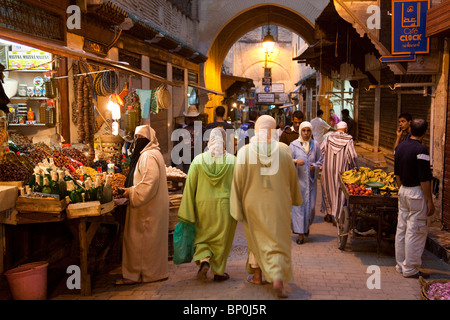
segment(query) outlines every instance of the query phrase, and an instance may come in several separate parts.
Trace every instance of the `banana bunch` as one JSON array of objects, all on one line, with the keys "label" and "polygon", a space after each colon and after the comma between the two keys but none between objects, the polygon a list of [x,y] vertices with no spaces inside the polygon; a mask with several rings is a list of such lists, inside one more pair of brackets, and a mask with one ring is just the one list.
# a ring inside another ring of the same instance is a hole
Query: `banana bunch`
[{"label": "banana bunch", "polygon": [[342,175],[341,176],[344,183],[348,185],[349,184],[360,184],[361,182],[361,175],[359,171],[355,168],[342,173]]},{"label": "banana bunch", "polygon": [[380,182],[386,185],[382,188],[379,190],[385,190],[386,192],[388,188],[391,193],[398,192],[398,187],[395,178],[394,172],[387,173],[381,169],[376,169],[372,170],[367,167],[358,167],[360,169],[354,168],[345,172],[341,175],[342,179],[345,184],[357,184],[364,185],[368,182]]}]

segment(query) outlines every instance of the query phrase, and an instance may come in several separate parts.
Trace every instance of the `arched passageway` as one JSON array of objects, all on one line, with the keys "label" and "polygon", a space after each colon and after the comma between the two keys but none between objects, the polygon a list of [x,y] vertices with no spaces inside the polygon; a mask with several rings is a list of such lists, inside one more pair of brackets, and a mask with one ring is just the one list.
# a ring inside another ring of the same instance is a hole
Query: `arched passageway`
[{"label": "arched passageway", "polygon": [[[258,5],[247,9],[237,14],[222,27],[212,42],[207,53],[208,59],[205,64],[204,71],[205,86],[214,90],[221,91],[221,71],[222,65],[228,52],[235,42],[239,40],[244,34],[254,29],[268,24],[281,26],[301,36],[306,42],[310,44],[314,43],[314,25],[300,13],[292,9],[279,5],[272,4],[268,5]],[[220,104],[223,97],[210,95],[211,100],[206,105],[206,111],[209,115],[211,119],[214,107]]]}]

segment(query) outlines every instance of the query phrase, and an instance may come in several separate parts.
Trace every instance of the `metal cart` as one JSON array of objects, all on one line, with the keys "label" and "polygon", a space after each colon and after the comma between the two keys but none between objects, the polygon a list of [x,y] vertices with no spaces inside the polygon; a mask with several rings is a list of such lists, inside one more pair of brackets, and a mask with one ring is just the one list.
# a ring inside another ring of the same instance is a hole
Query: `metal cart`
[{"label": "metal cart", "polygon": [[[339,176],[340,186],[345,195],[346,200],[342,210],[336,220],[338,232],[338,246],[340,250],[344,250],[349,236],[353,239],[365,239],[376,238],[377,242],[377,252],[379,255],[382,240],[394,240],[391,233],[391,237],[384,235],[383,227],[388,227],[395,230],[396,226],[398,207],[398,197],[395,195],[384,195],[376,194],[363,196],[350,194],[340,175]],[[377,226],[376,234],[369,236],[362,236],[356,232],[357,221],[361,219],[366,219]],[[359,205],[370,209],[372,214],[368,215],[363,215],[357,210]]]}]

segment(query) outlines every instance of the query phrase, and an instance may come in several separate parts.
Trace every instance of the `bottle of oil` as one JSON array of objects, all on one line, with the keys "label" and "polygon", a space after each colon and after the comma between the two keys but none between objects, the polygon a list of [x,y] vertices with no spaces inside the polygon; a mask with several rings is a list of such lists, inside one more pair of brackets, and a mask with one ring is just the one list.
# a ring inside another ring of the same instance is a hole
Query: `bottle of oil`
[{"label": "bottle of oil", "polygon": [[125,131],[128,132],[134,132],[134,131],[136,127],[136,113],[133,109],[132,105],[128,105],[127,110],[125,114]]},{"label": "bottle of oil", "polygon": [[46,113],[45,112],[46,117],[46,121],[45,122],[47,127],[54,127],[56,124],[56,111],[53,100],[49,100],[47,104]]}]

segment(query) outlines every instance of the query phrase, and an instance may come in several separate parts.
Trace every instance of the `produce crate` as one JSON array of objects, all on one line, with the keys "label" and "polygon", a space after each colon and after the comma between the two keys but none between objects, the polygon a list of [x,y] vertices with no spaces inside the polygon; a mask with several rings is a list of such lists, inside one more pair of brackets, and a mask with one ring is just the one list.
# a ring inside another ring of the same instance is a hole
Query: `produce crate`
[{"label": "produce crate", "polygon": [[14,186],[18,188],[23,187],[24,185],[24,181],[0,181],[0,186]]},{"label": "produce crate", "polygon": [[85,202],[70,204],[68,205],[66,211],[68,219],[74,219],[83,217],[96,216],[100,216],[101,214],[101,205],[99,201],[87,201],[89,202]]},{"label": "produce crate", "polygon": [[59,213],[65,210],[70,200],[69,196],[61,200],[57,197],[47,195],[47,197],[43,198],[35,196],[31,195],[32,196],[19,196],[16,202],[16,210],[20,212],[29,212],[52,213]]},{"label": "produce crate", "polygon": [[428,290],[431,285],[437,283],[446,283],[450,282],[450,279],[440,279],[429,281],[428,282],[423,279],[423,277],[419,277],[419,282],[421,286],[421,299],[424,300],[430,300],[430,299],[427,293]]}]

